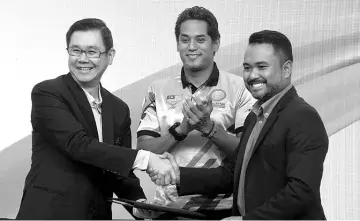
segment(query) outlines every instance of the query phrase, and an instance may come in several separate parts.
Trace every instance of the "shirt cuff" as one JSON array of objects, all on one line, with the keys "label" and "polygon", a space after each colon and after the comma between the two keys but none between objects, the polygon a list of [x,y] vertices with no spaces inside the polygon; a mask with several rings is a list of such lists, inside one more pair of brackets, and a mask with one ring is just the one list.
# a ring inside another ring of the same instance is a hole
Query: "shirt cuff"
[{"label": "shirt cuff", "polygon": [[132,169],[145,170],[147,170],[149,161],[150,153],[150,151],[140,150],[139,150],[135,159]]}]

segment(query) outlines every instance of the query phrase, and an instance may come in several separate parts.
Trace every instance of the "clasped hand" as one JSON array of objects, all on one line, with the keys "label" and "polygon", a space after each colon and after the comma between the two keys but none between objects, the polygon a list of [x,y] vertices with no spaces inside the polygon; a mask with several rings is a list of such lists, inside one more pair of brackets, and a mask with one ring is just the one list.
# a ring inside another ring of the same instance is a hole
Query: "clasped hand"
[{"label": "clasped hand", "polygon": [[182,110],[184,117],[194,129],[198,130],[201,132],[207,132],[211,129],[212,125],[212,123],[210,119],[210,115],[213,109],[211,97],[209,96],[203,97],[205,96],[193,96],[191,99],[187,98],[184,101]]},{"label": "clasped hand", "polygon": [[156,185],[160,185],[163,186],[171,184],[175,185],[179,181],[180,177],[180,173],[179,168],[175,160],[172,155],[166,152],[161,155],[153,154],[155,153],[150,153],[148,168],[146,172],[147,172],[151,179]]}]

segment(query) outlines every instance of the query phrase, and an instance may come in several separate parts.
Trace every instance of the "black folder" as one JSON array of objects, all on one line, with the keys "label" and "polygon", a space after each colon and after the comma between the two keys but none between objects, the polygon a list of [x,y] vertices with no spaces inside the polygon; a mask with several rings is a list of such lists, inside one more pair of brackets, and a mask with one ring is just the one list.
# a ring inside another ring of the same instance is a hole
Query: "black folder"
[{"label": "black folder", "polygon": [[200,213],[181,209],[167,207],[141,202],[139,202],[131,200],[119,198],[111,198],[110,200],[115,203],[120,204],[124,206],[133,207],[141,209],[164,212],[171,213],[177,216],[187,218],[204,220],[206,217],[205,215]]}]

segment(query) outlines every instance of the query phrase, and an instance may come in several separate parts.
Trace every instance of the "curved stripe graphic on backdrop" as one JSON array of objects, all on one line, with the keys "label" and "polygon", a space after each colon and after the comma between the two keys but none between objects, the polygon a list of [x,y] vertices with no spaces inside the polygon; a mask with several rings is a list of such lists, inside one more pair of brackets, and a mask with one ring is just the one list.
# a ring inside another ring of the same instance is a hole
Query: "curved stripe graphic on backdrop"
[{"label": "curved stripe graphic on backdrop", "polygon": [[[360,65],[360,32],[312,43],[294,48],[293,52],[295,60],[292,79],[300,95],[307,101],[316,108],[323,119],[329,136],[341,129],[354,122],[360,118],[360,111],[356,112],[360,107],[360,99],[356,99],[360,96],[360,75],[358,72]],[[180,72],[181,64],[178,64],[165,69],[114,92],[118,96],[125,100],[129,105],[132,112],[132,130],[135,136],[141,112],[141,104],[149,84],[154,80],[175,75]],[[219,67],[234,74],[242,76],[242,66],[243,56],[246,46],[246,39],[240,43],[232,44],[221,48],[217,54],[216,61]]]},{"label": "curved stripe graphic on backdrop", "polygon": [[[360,33],[352,33],[354,34],[341,36],[323,41],[295,47],[294,52],[295,64],[294,62],[293,82],[301,96],[318,110],[325,124],[329,136],[360,119],[360,75],[358,70],[360,69]],[[31,141],[31,137],[27,136],[9,147],[0,152],[0,180],[4,181],[0,183],[0,194],[4,200],[0,201],[0,217],[14,217],[17,211],[22,192],[24,178],[30,167]],[[114,92],[114,94],[122,98],[129,106],[131,111],[133,140],[135,145],[136,131],[141,113],[141,104],[149,83],[157,79],[172,76],[178,73],[181,67],[179,63],[155,73],[145,78]],[[236,43],[222,47],[216,56],[216,60],[220,68],[241,76],[242,64],[244,51],[246,47],[246,38],[240,43]]]}]

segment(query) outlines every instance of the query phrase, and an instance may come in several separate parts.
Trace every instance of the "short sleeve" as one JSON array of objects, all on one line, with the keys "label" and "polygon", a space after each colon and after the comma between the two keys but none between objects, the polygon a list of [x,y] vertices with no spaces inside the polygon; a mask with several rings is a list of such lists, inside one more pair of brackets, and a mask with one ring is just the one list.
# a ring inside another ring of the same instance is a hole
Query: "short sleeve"
[{"label": "short sleeve", "polygon": [[145,96],[142,106],[142,112],[139,125],[137,132],[137,137],[144,135],[148,135],[154,137],[159,137],[160,135],[160,128],[156,110],[156,100],[155,95],[154,88],[151,84],[151,86],[149,86],[147,94]]},{"label": "short sleeve", "polygon": [[238,129],[243,127],[244,122],[246,118],[250,112],[252,108],[252,107],[256,101],[256,99],[252,97],[251,93],[247,90],[244,84],[241,85],[243,86],[239,88],[237,92],[237,98],[235,109],[236,113],[235,118],[235,131],[240,132],[242,130],[238,131]]}]

